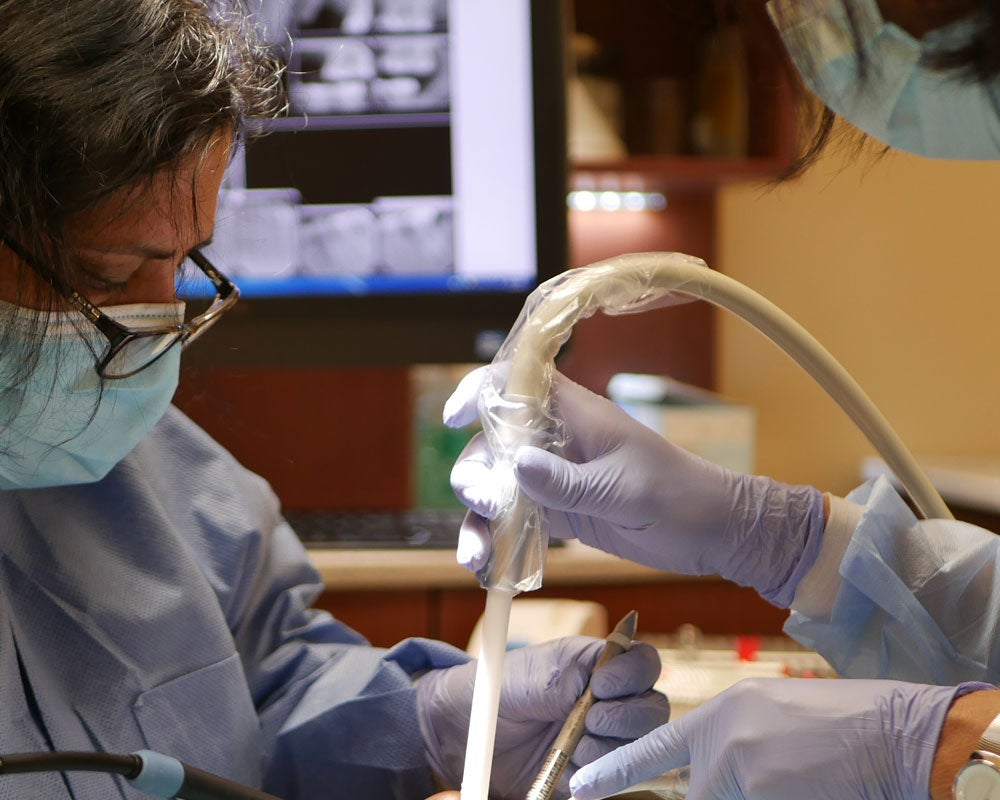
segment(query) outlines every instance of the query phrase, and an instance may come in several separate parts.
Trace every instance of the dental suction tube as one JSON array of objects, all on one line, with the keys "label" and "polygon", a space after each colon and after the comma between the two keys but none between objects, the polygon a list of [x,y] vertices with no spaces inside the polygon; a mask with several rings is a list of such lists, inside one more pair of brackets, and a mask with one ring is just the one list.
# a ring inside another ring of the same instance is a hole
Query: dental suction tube
[{"label": "dental suction tube", "polygon": [[[512,599],[517,592],[540,588],[547,545],[545,511],[521,492],[514,479],[512,465],[516,450],[525,443],[550,449],[566,441],[565,430],[550,402],[555,357],[577,322],[600,310],[608,314],[634,313],[699,298],[731,311],[762,332],[805,369],[850,417],[888,464],[921,514],[927,518],[953,518],[946,505],[886,419],[850,375],[814,337],[777,306],[735,280],[708,268],[703,260],[679,253],[651,252],[622,255],[563,273],[537,287],[529,296],[515,324],[497,354],[479,397],[479,412],[498,476],[507,476],[498,513],[491,525],[491,554],[478,579],[488,591],[482,641],[471,710],[470,730],[462,788],[462,800],[487,800],[505,643]],[[674,797],[686,795],[686,772],[669,776]]]},{"label": "dental suction tube", "polygon": [[[497,465],[512,461],[517,448],[526,443],[548,448],[563,441],[560,422],[549,406],[555,355],[571,334],[574,324],[600,310],[610,314],[632,313],[699,298],[736,314],[764,334],[809,373],[860,429],[895,474],[923,518],[953,518],[947,506],[892,427],[854,379],[813,336],[781,309],[738,281],[708,268],[703,260],[679,253],[649,252],[622,255],[563,273],[539,286],[527,300],[522,312],[493,362],[490,380],[480,397],[480,415]],[[539,588],[547,543],[543,510],[519,492],[511,472],[508,498],[492,526],[492,553],[479,578],[486,588],[500,587],[514,592]]]}]

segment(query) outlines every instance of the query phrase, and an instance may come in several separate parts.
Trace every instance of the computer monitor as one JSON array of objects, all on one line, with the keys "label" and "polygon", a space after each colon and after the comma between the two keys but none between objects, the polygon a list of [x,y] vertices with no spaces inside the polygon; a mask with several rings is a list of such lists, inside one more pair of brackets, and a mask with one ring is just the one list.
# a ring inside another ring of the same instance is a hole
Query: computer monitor
[{"label": "computer monitor", "polygon": [[319,0],[300,2],[263,0],[259,15],[271,41],[287,61],[289,115],[271,122],[234,159],[220,199],[215,238],[206,254],[241,287],[241,302],[185,356],[193,365],[378,365],[488,361],[533,287],[567,267],[565,114],[561,3],[542,0],[505,0],[491,3],[465,0]]}]

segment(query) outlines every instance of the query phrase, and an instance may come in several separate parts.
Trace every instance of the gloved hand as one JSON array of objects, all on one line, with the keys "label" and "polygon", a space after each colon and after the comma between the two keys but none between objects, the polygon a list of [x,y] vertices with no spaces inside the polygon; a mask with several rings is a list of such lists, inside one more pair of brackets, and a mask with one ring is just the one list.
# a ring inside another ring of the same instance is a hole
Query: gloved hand
[{"label": "gloved hand", "polygon": [[[702,575],[717,574],[742,585],[752,586],[773,604],[789,607],[799,581],[815,561],[825,525],[824,498],[816,488],[783,484],[764,477],[745,475],[716,465],[675,446],[607,400],[557,374],[553,382],[553,412],[564,421],[570,439],[559,453],[523,446],[514,456],[514,473],[522,491],[549,511],[551,537],[577,538],[586,544],[639,563],[675,573]],[[475,572],[485,566],[490,544],[487,520],[497,516],[503,477],[492,473],[492,458],[484,436],[477,434],[462,453],[451,473],[452,487],[459,499],[473,510],[463,523],[457,556],[459,561]],[[478,419],[477,398],[489,366],[467,374],[444,407],[444,422],[453,428]]]},{"label": "gloved hand", "polygon": [[[582,693],[605,642],[588,637],[568,637],[547,643],[513,650],[506,654],[491,777],[490,797],[522,799],[531,786],[574,703]],[[559,797],[568,797],[568,780],[575,768],[657,728],[669,719],[668,699],[651,688],[661,672],[658,652],[648,644],[636,642],[629,650],[610,660],[590,680],[597,700],[586,717],[586,730],[556,792]],[[418,711],[429,760],[437,776],[447,785],[459,789],[464,765],[476,664],[470,663],[426,673],[417,684]]]},{"label": "gloved hand", "polygon": [[936,746],[946,714],[955,696],[969,689],[991,688],[984,684],[944,687],[877,680],[745,679],[674,722],[578,770],[570,784],[576,800],[596,800],[690,763],[690,784],[686,800],[734,800],[744,798],[775,800],[840,800],[926,798]]}]

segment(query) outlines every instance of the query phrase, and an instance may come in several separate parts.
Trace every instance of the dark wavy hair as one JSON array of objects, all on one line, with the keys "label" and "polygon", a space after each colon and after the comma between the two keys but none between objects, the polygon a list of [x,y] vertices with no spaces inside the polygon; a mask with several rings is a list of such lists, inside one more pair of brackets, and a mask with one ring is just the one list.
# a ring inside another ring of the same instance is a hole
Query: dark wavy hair
[{"label": "dark wavy hair", "polygon": [[245,119],[276,114],[282,108],[280,67],[257,37],[247,14],[231,6],[191,0],[0,0],[0,179],[0,226],[29,249],[58,266],[59,246],[66,219],[120,189],[177,163],[222,130],[240,134]]},{"label": "dark wavy hair", "polygon": [[[191,155],[198,157],[219,134],[241,138],[250,120],[272,117],[283,111],[282,67],[237,0],[0,0],[0,229],[54,269],[71,286],[74,264],[64,255],[67,220],[125,188],[142,188],[143,182],[176,168]],[[14,338],[11,316],[0,311],[0,391],[11,391],[36,367],[38,345]],[[22,271],[17,277],[15,306],[36,308],[31,339],[38,340],[45,328],[46,311],[58,303],[50,286],[27,302],[29,288],[38,284]]]}]

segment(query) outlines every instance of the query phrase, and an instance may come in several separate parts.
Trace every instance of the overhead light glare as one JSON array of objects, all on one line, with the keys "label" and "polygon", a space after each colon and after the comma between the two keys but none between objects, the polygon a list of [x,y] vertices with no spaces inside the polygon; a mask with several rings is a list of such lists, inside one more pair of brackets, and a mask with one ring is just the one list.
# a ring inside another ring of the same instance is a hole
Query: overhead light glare
[{"label": "overhead light glare", "polygon": [[627,211],[631,212],[644,211],[661,211],[667,207],[667,199],[665,195],[659,192],[600,190],[575,190],[568,193],[567,198],[567,204],[570,209],[577,211],[601,211],[612,212]]}]

